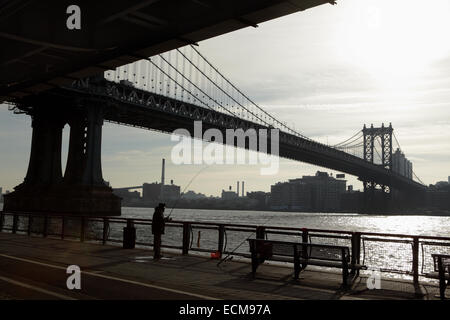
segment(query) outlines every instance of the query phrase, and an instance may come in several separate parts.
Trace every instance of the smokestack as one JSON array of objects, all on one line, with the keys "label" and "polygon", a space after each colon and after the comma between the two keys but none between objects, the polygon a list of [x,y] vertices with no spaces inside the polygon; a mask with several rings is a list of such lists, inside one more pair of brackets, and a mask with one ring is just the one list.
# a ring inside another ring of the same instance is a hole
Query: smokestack
[{"label": "smokestack", "polygon": [[236,193],[239,198],[239,181],[237,181],[237,192]]},{"label": "smokestack", "polygon": [[242,181],[242,197],[246,196],[244,194],[244,181]]},{"label": "smokestack", "polygon": [[163,157],[162,162],[162,168],[161,181],[161,185],[164,185],[165,183],[165,160]]}]

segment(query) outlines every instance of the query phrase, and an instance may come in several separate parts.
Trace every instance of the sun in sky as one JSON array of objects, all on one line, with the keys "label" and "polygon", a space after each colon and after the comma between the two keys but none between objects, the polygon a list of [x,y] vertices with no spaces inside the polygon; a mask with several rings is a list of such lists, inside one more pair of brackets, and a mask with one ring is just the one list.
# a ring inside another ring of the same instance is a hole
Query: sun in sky
[{"label": "sun in sky", "polygon": [[393,91],[412,89],[430,70],[432,63],[447,56],[450,51],[450,41],[448,41],[448,32],[450,28],[450,0],[435,0],[429,3],[421,1],[401,0],[390,1],[384,0],[368,0],[362,1],[349,0],[338,3],[346,7],[346,19],[338,24],[334,34],[338,55],[349,63],[369,73],[383,90]]}]

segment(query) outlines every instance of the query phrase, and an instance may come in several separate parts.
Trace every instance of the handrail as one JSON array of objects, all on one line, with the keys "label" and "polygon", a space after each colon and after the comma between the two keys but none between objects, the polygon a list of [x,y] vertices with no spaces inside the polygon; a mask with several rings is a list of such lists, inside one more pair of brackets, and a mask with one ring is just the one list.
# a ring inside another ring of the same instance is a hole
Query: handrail
[{"label": "handrail", "polygon": [[[409,244],[412,255],[411,270],[387,269],[379,266],[379,270],[390,270],[386,272],[402,273],[412,275],[414,283],[418,283],[418,277],[424,275],[425,255],[424,245],[434,245],[450,247],[450,237],[370,232],[362,232],[308,228],[273,226],[227,223],[221,222],[172,220],[167,222],[166,226],[182,228],[182,245],[162,244],[164,248],[181,249],[183,254],[188,254],[189,250],[204,252],[211,252],[212,248],[192,248],[193,236],[193,228],[199,229],[214,230],[218,232],[217,243],[219,253],[246,257],[249,255],[235,249],[231,251],[226,249],[226,231],[235,231],[245,233],[256,233],[256,237],[263,239],[269,234],[277,235],[302,236],[302,243],[311,242],[311,237],[350,240],[351,254],[352,263],[359,264],[362,256],[362,265],[366,259],[366,242],[380,242]],[[29,235],[36,233],[45,236],[58,236],[62,238],[78,238],[82,241],[87,240],[102,241],[103,244],[109,243],[123,243],[124,248],[134,248],[134,244],[152,246],[151,242],[136,241],[135,237],[125,237],[125,229],[130,228],[134,229],[136,225],[149,227],[152,223],[152,219],[103,216],[86,216],[70,214],[41,214],[21,212],[8,212],[0,211],[0,230],[11,231],[11,233],[24,232]],[[101,238],[95,235],[88,238],[86,231],[87,222],[97,222],[103,224],[103,237]],[[124,225],[123,240],[109,238],[110,223]],[[81,220],[79,236],[65,233],[67,220]],[[61,232],[56,234],[49,228],[50,221],[54,219],[61,219]],[[43,219],[43,225],[39,231],[33,232],[31,227],[36,217]],[[27,218],[27,230],[19,223],[22,217]],[[422,247],[422,270],[419,274],[420,252]],[[12,216],[12,223],[5,224],[5,216]]]},{"label": "handrail", "polygon": [[[433,240],[450,241],[450,237],[410,234],[388,233],[369,232],[363,231],[337,230],[323,229],[294,227],[272,226],[263,225],[266,230],[277,230],[301,232],[305,230],[310,232],[350,235],[358,233],[362,236],[373,236],[399,238],[415,238],[427,240]],[[53,218],[73,218],[80,219],[84,218],[90,221],[102,222],[104,218],[108,218],[110,223],[126,223],[127,220],[133,220],[136,225],[143,224],[151,224],[152,219],[136,218],[128,218],[105,216],[87,216],[63,214],[51,214],[43,215],[34,213],[18,212],[8,212],[0,211],[0,214],[7,216],[12,216],[16,215],[21,216],[45,217],[45,216]],[[241,224],[217,222],[205,221],[183,220],[172,220],[165,225],[181,225],[184,223],[188,223],[192,225],[215,226],[223,225],[226,227],[245,228],[254,229],[259,226],[255,224]]]}]

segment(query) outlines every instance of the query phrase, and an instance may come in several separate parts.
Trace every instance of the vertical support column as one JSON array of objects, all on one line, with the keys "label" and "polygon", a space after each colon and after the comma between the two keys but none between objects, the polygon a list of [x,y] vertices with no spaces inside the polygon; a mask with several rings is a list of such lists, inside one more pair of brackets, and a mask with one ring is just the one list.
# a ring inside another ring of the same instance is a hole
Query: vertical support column
[{"label": "vertical support column", "polygon": [[302,261],[303,259],[301,266],[303,271],[307,266],[308,254],[308,247],[307,243],[309,242],[309,233],[308,229],[304,228],[302,230],[302,244],[303,242],[302,249],[302,257],[301,255]]},{"label": "vertical support column", "polygon": [[364,146],[363,145],[364,151],[363,149],[364,160],[369,161],[367,162],[373,163],[374,161],[374,133],[373,135],[374,130],[373,123],[370,128],[366,128],[364,124],[363,130],[363,134]]},{"label": "vertical support column", "polygon": [[[363,154],[364,160],[370,163],[374,163],[374,128],[372,123],[371,128],[367,128],[364,124],[363,131]],[[374,196],[375,188],[375,184],[372,182],[367,180],[363,180],[364,194],[363,212],[369,212],[372,208]]]},{"label": "vertical support column", "polygon": [[375,199],[375,183],[370,181],[365,181],[363,182],[364,190],[364,196],[363,194],[364,200],[364,212],[368,212],[374,209]]},{"label": "vertical support column", "polygon": [[299,250],[297,245],[294,245],[294,279],[297,280],[298,280],[300,271],[301,271],[300,262]]},{"label": "vertical support column", "polygon": [[105,245],[107,241],[108,237],[109,223],[109,219],[107,218],[103,218],[103,231],[102,244]]},{"label": "vertical support column", "polygon": [[392,170],[392,132],[393,134],[392,124],[388,125],[390,126],[385,128],[383,123],[379,134],[381,138],[382,144],[382,163],[383,167],[389,170]]},{"label": "vertical support column", "polygon": [[442,256],[438,256],[438,267],[439,285],[439,289],[440,295],[439,295],[441,300],[445,300],[445,292],[446,286],[445,271],[444,266],[442,262],[443,257]]},{"label": "vertical support column", "polygon": [[65,236],[66,222],[66,217],[63,216],[61,220],[63,221],[61,221],[62,223],[61,234],[61,238],[63,241]]},{"label": "vertical support column", "polygon": [[389,138],[390,144],[389,149],[390,159],[390,163],[389,165],[391,171],[392,169],[393,149],[392,137],[393,133],[392,123],[390,123],[389,126]]},{"label": "vertical support column", "polygon": [[362,132],[363,130],[363,159],[366,161],[368,161],[367,156],[367,147],[366,149],[367,141],[367,136],[366,138],[367,130],[366,125],[364,124],[363,128]]},{"label": "vertical support column", "polygon": [[381,158],[382,164],[382,166],[386,168],[387,164],[387,161],[386,156],[387,158],[386,149],[386,145],[387,141],[386,140],[386,136],[385,132],[384,123],[382,123],[381,132],[380,131],[381,146],[382,160]]},{"label": "vertical support column", "polygon": [[123,248],[126,249],[133,249],[135,248],[136,238],[136,230],[134,224],[134,220],[132,219],[127,219],[127,223],[126,227],[123,228]]},{"label": "vertical support column", "polygon": [[86,166],[84,172],[82,181],[84,185],[95,186],[104,186],[104,182],[102,174],[101,157],[101,146],[102,134],[103,116],[101,108],[97,107],[91,107],[88,111],[87,139],[86,144]]},{"label": "vertical support column", "polygon": [[14,235],[17,231],[18,227],[18,216],[19,215],[15,214],[14,213],[13,218],[12,232]]},{"label": "vertical support column", "polygon": [[218,230],[219,234],[218,241],[218,252],[222,255],[224,248],[224,237],[225,229],[224,225],[219,225],[219,229]]},{"label": "vertical support column", "polygon": [[183,229],[182,248],[182,253],[183,255],[187,255],[189,251],[190,233],[191,224],[187,222],[184,222],[183,225]]},{"label": "vertical support column", "polygon": [[414,237],[413,240],[412,249],[413,259],[412,263],[413,281],[416,286],[419,282],[419,239],[418,237]]},{"label": "vertical support column", "polygon": [[44,219],[43,233],[43,237],[46,238],[48,234],[48,216],[45,216]]},{"label": "vertical support column", "polygon": [[370,155],[371,163],[374,163],[374,137],[375,136],[371,135],[369,140],[370,146]]},{"label": "vertical support column", "polygon": [[30,236],[31,234],[32,230],[33,216],[31,214],[28,216],[28,220],[27,235]]},{"label": "vertical support column", "polygon": [[80,115],[71,117],[73,118],[69,120],[70,132],[69,145],[69,149],[66,168],[64,176],[64,182],[68,184],[81,184],[84,170],[86,165],[86,142],[87,132],[86,119]]},{"label": "vertical support column", "polygon": [[80,235],[80,242],[84,242],[85,238],[85,221],[86,223],[85,217],[83,217],[81,218]]},{"label": "vertical support column", "polygon": [[103,179],[102,171],[101,156],[102,129],[103,123],[103,111],[102,107],[88,101],[87,100],[86,105],[68,114],[70,129],[70,135],[69,150],[64,180],[64,187],[69,194],[66,198],[62,198],[61,205],[64,211],[90,215],[94,213],[101,216],[112,215],[120,215],[120,198],[114,195],[111,188],[107,187]]},{"label": "vertical support column", "polygon": [[0,216],[0,232],[2,232],[4,224],[4,218],[5,214],[4,216],[4,211],[1,211]]},{"label": "vertical support column", "polygon": [[[352,234],[351,245],[351,251],[352,249],[351,258],[351,262],[352,266],[357,265],[355,264],[360,264],[361,240],[361,233],[357,232],[353,232]],[[359,274],[359,269],[357,270],[353,267],[351,273],[352,275],[357,274]]]},{"label": "vertical support column", "polygon": [[[81,101],[89,106],[77,105],[61,108],[59,96],[54,101],[46,96],[45,99],[37,99],[31,111],[33,134],[31,144],[30,158],[27,173],[23,183],[15,188],[14,192],[5,196],[4,210],[14,212],[39,212],[64,214],[91,215],[120,215],[120,198],[113,194],[112,189],[106,186],[103,179],[101,161],[101,145],[103,118],[103,107],[88,99]],[[64,179],[62,173],[61,160],[62,130],[68,119],[70,124],[70,142],[68,159]]]},{"label": "vertical support column", "polygon": [[65,123],[59,118],[46,113],[33,116],[32,124],[33,132],[29,164],[24,184],[35,185],[47,185],[60,183],[62,180],[61,157],[62,133],[62,129]]}]

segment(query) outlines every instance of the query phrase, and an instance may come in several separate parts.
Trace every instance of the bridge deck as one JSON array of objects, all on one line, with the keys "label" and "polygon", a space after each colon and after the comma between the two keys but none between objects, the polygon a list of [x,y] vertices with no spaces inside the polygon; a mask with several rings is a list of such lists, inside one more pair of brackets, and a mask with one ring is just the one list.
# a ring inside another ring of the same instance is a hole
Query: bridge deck
[{"label": "bridge deck", "polygon": [[[179,128],[185,129],[194,137],[194,121],[202,121],[202,135],[206,129],[214,128],[219,129],[225,137],[227,129],[241,129],[245,131],[249,129],[267,129],[268,127],[259,123],[190,103],[184,102],[168,97],[107,80],[97,77],[83,81],[75,82],[72,86],[48,91],[47,93],[22,100],[17,106],[19,111],[32,114],[37,105],[56,113],[60,110],[61,100],[64,96],[65,111],[79,99],[83,99],[84,103],[92,107],[98,104],[103,106],[104,119],[114,123],[170,133]],[[326,145],[286,132],[281,131],[279,138],[279,157],[309,163],[356,176],[362,181],[374,181],[381,185],[386,185],[398,190],[409,191],[424,191],[426,187],[414,181],[380,166],[366,161],[358,157]],[[263,152],[257,147],[254,151]],[[247,143],[244,148],[250,149]]]},{"label": "bridge deck", "polygon": [[[316,299],[433,299],[439,288],[434,284],[421,284],[416,290],[411,282],[382,278],[381,283],[382,290],[367,290],[366,279],[363,275],[355,281],[351,289],[345,292],[340,290],[341,274],[311,270],[303,272],[298,282],[292,280],[292,268],[275,265],[261,265],[255,280],[250,277],[251,268],[248,262],[226,261],[217,268],[217,260],[192,255],[184,256],[166,252],[164,259],[157,261],[151,260],[152,252],[144,249],[125,250],[119,247],[42,238],[0,233],[0,299],[15,299],[19,298],[34,299],[175,299]],[[82,273],[81,290],[69,291],[66,287],[66,267],[74,264],[80,266]]]}]

